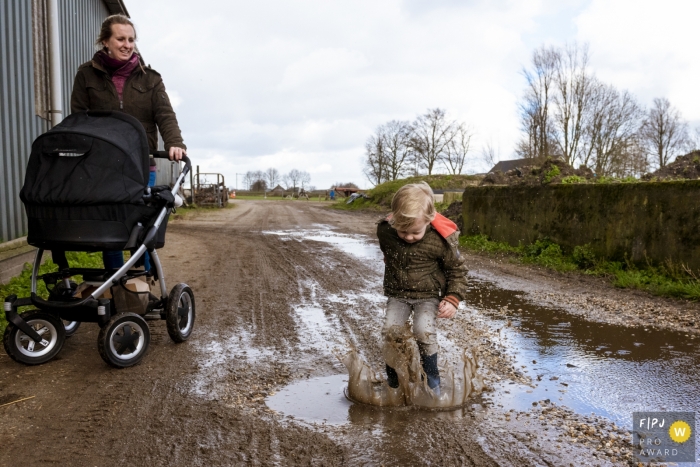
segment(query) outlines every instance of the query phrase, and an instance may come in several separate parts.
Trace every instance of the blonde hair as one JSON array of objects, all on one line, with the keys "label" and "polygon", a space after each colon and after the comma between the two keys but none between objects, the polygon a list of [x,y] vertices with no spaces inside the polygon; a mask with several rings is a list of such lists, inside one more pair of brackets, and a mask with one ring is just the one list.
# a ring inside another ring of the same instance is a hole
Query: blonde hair
[{"label": "blonde hair", "polygon": [[390,223],[395,229],[404,231],[411,227],[416,220],[420,219],[429,224],[435,217],[436,213],[434,205],[434,197],[431,187],[425,182],[410,184],[405,185],[398,190],[394,196],[391,203],[392,213]]}]

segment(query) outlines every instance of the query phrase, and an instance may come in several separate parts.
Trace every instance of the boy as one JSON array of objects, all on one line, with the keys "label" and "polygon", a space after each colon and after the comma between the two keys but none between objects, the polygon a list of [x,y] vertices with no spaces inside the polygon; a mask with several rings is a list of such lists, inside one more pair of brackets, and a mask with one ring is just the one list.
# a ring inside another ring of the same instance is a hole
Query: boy
[{"label": "boy", "polygon": [[[460,301],[465,298],[467,287],[466,277],[467,271],[465,263],[457,248],[459,232],[455,224],[435,211],[433,193],[428,184],[423,182],[402,186],[392,198],[392,213],[378,224],[377,235],[385,260],[384,293],[388,297],[385,322],[382,331],[384,335],[394,326],[403,326],[413,312],[413,333],[418,344],[423,369],[429,386],[435,394],[440,395],[440,378],[437,363],[438,348],[435,327],[435,318],[452,318],[455,314]],[[399,386],[398,376],[395,370],[387,365],[387,382],[392,389]]]}]

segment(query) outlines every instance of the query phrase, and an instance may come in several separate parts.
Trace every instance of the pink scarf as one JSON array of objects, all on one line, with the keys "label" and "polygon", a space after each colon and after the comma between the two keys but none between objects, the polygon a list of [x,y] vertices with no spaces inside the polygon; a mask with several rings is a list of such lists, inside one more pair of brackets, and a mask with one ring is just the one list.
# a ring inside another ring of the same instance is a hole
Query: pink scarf
[{"label": "pink scarf", "polygon": [[139,58],[136,53],[132,54],[129,60],[125,62],[113,58],[103,51],[100,51],[95,54],[94,59],[104,66],[111,75],[110,77],[115,86],[120,102],[122,99],[124,85],[127,79],[139,64]]}]

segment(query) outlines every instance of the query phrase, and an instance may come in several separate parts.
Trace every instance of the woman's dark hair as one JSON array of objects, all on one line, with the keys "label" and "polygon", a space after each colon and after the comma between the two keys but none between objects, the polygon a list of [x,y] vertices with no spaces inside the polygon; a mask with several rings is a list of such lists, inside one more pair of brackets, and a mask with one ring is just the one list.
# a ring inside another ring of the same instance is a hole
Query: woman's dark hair
[{"label": "woman's dark hair", "polygon": [[112,29],[112,25],[117,24],[127,25],[131,26],[134,30],[134,34],[135,40],[137,36],[136,33],[136,29],[132,21],[126,16],[122,14],[117,14],[107,17],[103,22],[98,37],[95,43],[95,45],[101,48],[104,46],[104,42],[110,39],[113,33]]}]

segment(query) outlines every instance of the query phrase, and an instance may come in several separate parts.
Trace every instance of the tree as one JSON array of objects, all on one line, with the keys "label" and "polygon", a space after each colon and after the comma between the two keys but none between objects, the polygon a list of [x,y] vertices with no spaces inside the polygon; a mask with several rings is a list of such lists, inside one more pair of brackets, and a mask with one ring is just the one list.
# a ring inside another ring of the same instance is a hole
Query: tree
[{"label": "tree", "polygon": [[523,74],[527,83],[526,91],[522,101],[519,105],[521,117],[521,129],[527,136],[517,144],[516,153],[523,158],[540,158],[552,155],[552,119],[550,113],[554,83],[557,69],[557,65],[560,60],[560,53],[556,48],[543,46],[533,52],[532,61],[532,69],[523,69]]},{"label": "tree", "polygon": [[395,180],[402,177],[406,173],[413,154],[410,143],[411,139],[411,126],[409,122],[392,120],[381,127],[377,131],[377,136],[383,139],[384,165],[385,163],[384,174],[386,180]]},{"label": "tree", "polygon": [[300,176],[299,181],[302,189],[303,188],[307,188],[311,181],[311,176],[308,172],[304,171],[300,171]]},{"label": "tree", "polygon": [[700,127],[696,127],[692,132],[689,131],[686,149],[687,152],[691,152],[700,150]]},{"label": "tree", "polygon": [[273,188],[279,184],[281,180],[281,176],[278,170],[274,168],[268,168],[265,172],[266,180],[269,187]]},{"label": "tree", "polygon": [[471,139],[473,135],[470,129],[464,124],[460,124],[456,126],[455,135],[448,146],[443,162],[450,173],[455,174],[461,174],[470,148]]},{"label": "tree", "polygon": [[592,93],[591,100],[591,111],[586,136],[587,142],[587,150],[582,153],[581,161],[583,165],[589,166],[594,165],[596,173],[600,175],[610,175],[629,171],[623,167],[628,167],[632,161],[625,160],[631,158],[638,159],[637,131],[639,127],[643,113],[635,98],[627,91],[620,92],[611,85],[597,83]]},{"label": "tree", "polygon": [[386,156],[384,148],[384,140],[382,127],[378,127],[375,134],[369,137],[365,144],[365,166],[363,171],[371,183],[378,185],[386,180]]},{"label": "tree", "polygon": [[254,172],[250,171],[248,171],[243,178],[243,181],[245,185],[247,190],[250,190],[251,185],[253,184],[256,179],[255,176]]},{"label": "tree", "polygon": [[655,98],[652,107],[647,111],[646,116],[640,130],[640,137],[641,143],[649,155],[653,157],[658,167],[664,167],[688,145],[688,124],[683,120],[679,111],[673,108],[667,98]]},{"label": "tree", "polygon": [[580,47],[574,44],[566,46],[563,50],[552,50],[552,57],[554,64],[554,74],[553,81],[556,91],[553,96],[554,112],[552,135],[557,145],[557,151],[562,157],[566,163],[573,166],[575,161],[580,157],[585,145],[584,140],[592,96],[595,88],[595,78],[587,72],[588,62],[588,45]]},{"label": "tree", "polygon": [[481,154],[481,159],[485,162],[488,167],[488,169],[493,168],[500,159],[500,157],[497,151],[493,146],[491,142],[482,147]]},{"label": "tree", "polygon": [[262,192],[267,191],[267,183],[266,181],[262,179],[257,179],[259,180],[254,181],[252,185],[250,190],[253,191],[258,192]]},{"label": "tree", "polygon": [[413,124],[410,144],[412,149],[415,153],[417,159],[428,171],[431,176],[436,164],[445,158],[449,147],[456,134],[457,126],[455,122],[447,119],[445,110],[438,108],[430,109],[424,114],[419,116]]},{"label": "tree", "polygon": [[291,187],[296,190],[297,186],[301,182],[302,172],[296,169],[293,169],[287,174],[288,184],[287,188]]}]

